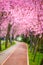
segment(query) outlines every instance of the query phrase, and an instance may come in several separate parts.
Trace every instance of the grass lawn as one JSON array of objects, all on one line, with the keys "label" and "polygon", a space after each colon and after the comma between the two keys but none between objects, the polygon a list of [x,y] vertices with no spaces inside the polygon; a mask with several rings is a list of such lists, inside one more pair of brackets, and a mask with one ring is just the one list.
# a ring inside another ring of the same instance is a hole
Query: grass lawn
[{"label": "grass lawn", "polygon": [[16,41],[12,41],[12,45],[8,42],[8,46],[9,47],[5,48],[5,41],[2,41],[1,48],[3,49],[1,51],[5,50],[16,43],[14,42]]},{"label": "grass lawn", "polygon": [[34,55],[33,54],[30,50],[30,48],[28,48],[28,52],[29,60],[30,65],[40,65],[41,59],[43,58],[43,54],[38,52],[37,51],[36,57],[34,62],[33,59]]}]

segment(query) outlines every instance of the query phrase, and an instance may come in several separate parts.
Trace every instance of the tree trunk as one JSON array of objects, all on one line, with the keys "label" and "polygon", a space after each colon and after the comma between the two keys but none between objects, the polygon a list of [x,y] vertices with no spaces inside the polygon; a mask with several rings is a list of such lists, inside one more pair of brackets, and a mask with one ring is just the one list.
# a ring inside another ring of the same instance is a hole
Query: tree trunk
[{"label": "tree trunk", "polygon": [[1,38],[0,40],[0,52],[1,50]]},{"label": "tree trunk", "polygon": [[8,40],[8,38],[6,34],[6,39],[5,48],[7,48]]},{"label": "tree trunk", "polygon": [[8,24],[8,28],[6,36],[6,39],[5,48],[7,48],[9,37],[10,39],[10,34],[11,26],[12,25]]},{"label": "tree trunk", "polygon": [[43,65],[43,60],[42,58],[40,65]]}]

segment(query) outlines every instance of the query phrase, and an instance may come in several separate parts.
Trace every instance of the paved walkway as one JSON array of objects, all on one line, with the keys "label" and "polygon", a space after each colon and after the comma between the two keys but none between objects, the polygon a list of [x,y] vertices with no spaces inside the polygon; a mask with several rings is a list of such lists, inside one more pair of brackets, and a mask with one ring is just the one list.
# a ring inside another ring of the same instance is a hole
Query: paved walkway
[{"label": "paved walkway", "polygon": [[12,46],[11,47],[4,51],[0,53],[0,65],[1,65],[2,62],[11,54],[12,50],[15,50],[18,44]]},{"label": "paved walkway", "polygon": [[[16,42],[17,44],[16,45],[11,47],[11,48],[6,51],[6,54],[2,55],[3,54],[1,54],[3,57],[4,59],[4,55],[5,55],[5,59],[1,62],[1,65],[28,65],[27,62],[28,58],[27,60],[27,45],[23,42]],[[11,49],[12,49],[12,50],[11,51]],[[9,52],[8,53],[8,51],[9,51]],[[6,59],[6,57],[7,57],[7,58]]]}]

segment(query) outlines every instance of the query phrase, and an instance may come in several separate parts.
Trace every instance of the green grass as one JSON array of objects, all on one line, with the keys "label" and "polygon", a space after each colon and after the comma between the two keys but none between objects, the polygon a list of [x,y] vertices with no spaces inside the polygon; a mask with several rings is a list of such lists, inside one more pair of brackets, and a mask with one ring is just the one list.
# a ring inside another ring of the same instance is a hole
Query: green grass
[{"label": "green grass", "polygon": [[5,50],[11,46],[15,44],[16,44],[15,41],[12,41],[12,45],[8,42],[8,45],[6,49],[5,46],[5,42],[3,40],[3,43],[1,45],[1,51],[0,52]]},{"label": "green grass", "polygon": [[35,61],[33,61],[34,54],[33,56],[33,54],[30,50],[30,48],[28,48],[28,52],[29,60],[30,65],[40,65],[41,60],[43,56],[43,54],[38,52],[37,53],[35,59]]}]

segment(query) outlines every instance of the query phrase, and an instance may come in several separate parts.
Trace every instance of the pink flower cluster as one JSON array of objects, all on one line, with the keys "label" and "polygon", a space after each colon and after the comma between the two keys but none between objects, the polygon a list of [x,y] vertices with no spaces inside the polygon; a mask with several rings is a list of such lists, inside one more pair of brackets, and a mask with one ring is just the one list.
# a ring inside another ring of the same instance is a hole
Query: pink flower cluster
[{"label": "pink flower cluster", "polygon": [[[1,22],[2,22],[0,26],[0,30],[1,28],[0,32],[1,30],[0,35],[1,36],[6,36],[8,24],[10,23],[12,26],[11,31],[10,35],[12,35],[12,32],[16,38],[17,35],[19,35],[23,34],[29,36],[29,30],[34,31],[35,31],[35,35],[40,34],[42,34],[43,32],[43,2],[42,4],[43,0],[0,0],[0,13],[3,12],[4,12],[2,17],[3,17],[0,21]],[[13,24],[14,25],[12,25],[12,24]]]}]

